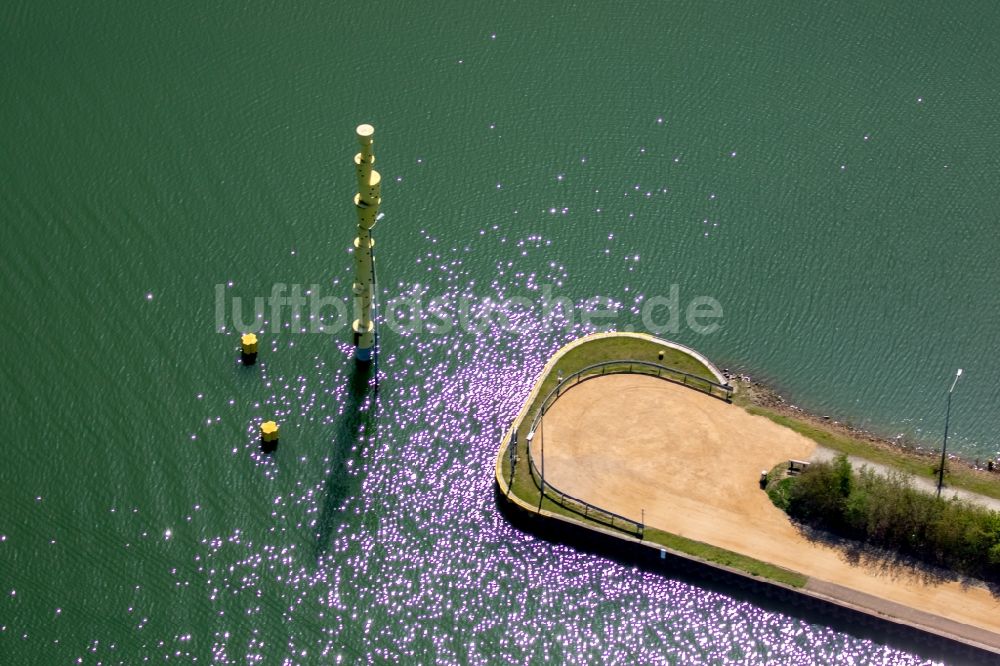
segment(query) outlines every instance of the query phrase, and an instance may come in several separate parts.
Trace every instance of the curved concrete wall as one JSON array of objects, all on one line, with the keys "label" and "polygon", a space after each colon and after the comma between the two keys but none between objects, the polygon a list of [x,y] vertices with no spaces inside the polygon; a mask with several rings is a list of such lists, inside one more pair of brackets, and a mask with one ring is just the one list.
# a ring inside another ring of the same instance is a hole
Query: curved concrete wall
[{"label": "curved concrete wall", "polygon": [[857,637],[892,646],[930,660],[964,664],[1000,664],[1000,654],[987,646],[878,615],[807,591],[749,575],[738,570],[704,561],[649,542],[636,540],[614,532],[584,525],[570,519],[527,505],[513,496],[506,496],[498,483],[495,487],[496,502],[501,511],[513,525],[544,540],[561,543],[629,565],[660,573],[748,601],[766,609],[798,617],[809,622],[826,625]]},{"label": "curved concrete wall", "polygon": [[779,611],[824,623],[861,637],[896,646],[932,659],[950,662],[1000,664],[1000,651],[986,644],[950,633],[880,615],[832,597],[753,576],[732,568],[698,559],[651,542],[637,540],[610,529],[588,524],[530,505],[512,493],[502,471],[506,446],[537,397],[544,379],[563,355],[578,346],[603,337],[624,336],[644,339],[685,352],[701,362],[725,385],[726,379],[710,361],[695,350],[642,333],[599,333],[580,338],[559,349],[547,363],[503,440],[495,464],[495,493],[499,507],[513,524],[544,539],[563,542],[574,547],[661,572],[669,571],[672,576],[688,576],[702,586],[707,581],[722,585],[727,594],[742,593],[759,605],[777,605]]}]

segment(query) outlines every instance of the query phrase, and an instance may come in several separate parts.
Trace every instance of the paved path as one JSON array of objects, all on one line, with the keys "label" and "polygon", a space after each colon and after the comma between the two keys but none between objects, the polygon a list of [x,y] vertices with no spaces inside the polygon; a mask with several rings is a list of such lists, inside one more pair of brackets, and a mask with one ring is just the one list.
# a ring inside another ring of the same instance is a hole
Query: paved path
[{"label": "paved path", "polygon": [[[945,487],[942,491],[942,497],[950,498],[956,495],[961,499],[974,503],[992,510],[1000,512],[1000,499],[993,498],[957,488]],[[855,456],[847,456],[856,471],[863,466],[867,466],[883,476],[887,476],[894,471],[899,470]],[[937,486],[936,481],[923,477],[907,474],[915,487],[926,492],[937,493]],[[811,458],[814,461],[826,461],[834,459],[839,452],[818,445]]]},{"label": "paved path", "polygon": [[649,376],[617,375],[592,379],[568,390],[550,409],[532,443],[532,454],[540,464],[542,444],[545,448],[546,481],[565,492],[622,515],[639,520],[644,510],[646,524],[798,571],[813,579],[813,584],[840,586],[855,591],[862,600],[866,594],[906,607],[944,616],[952,628],[969,625],[971,634],[992,636],[991,645],[1000,649],[1000,599],[983,586],[930,578],[923,572],[877,562],[852,562],[839,548],[807,539],[758,487],[759,472],[789,458],[809,460],[817,448],[815,443],[791,430],[702,393]]}]

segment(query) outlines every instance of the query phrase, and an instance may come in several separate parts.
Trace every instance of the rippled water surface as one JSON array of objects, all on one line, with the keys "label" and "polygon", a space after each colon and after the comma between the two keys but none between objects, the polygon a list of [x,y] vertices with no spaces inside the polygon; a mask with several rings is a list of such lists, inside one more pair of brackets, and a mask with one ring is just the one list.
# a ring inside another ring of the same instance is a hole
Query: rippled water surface
[{"label": "rippled water surface", "polygon": [[[497,513],[491,472],[499,441],[551,352],[599,323],[641,329],[643,303],[676,287],[680,304],[709,295],[723,306],[722,329],[704,336],[684,326],[670,335],[728,366],[770,379],[800,405],[936,446],[949,376],[958,365],[967,369],[953,406],[951,446],[972,458],[997,452],[998,196],[998,11],[993,5],[874,7],[862,2],[744,7],[721,3],[646,4],[627,9],[524,3],[350,6],[338,3],[149,6],[10,2],[1,9],[0,209],[5,457],[0,470],[0,663],[311,663],[408,662],[925,663],[919,649],[882,644],[721,589],[635,569],[522,534]],[[309,333],[320,318],[334,326],[337,309],[263,312],[259,365],[239,366],[235,329],[276,286],[300,285],[305,297],[345,297],[350,293],[354,125],[374,123],[385,218],[376,228],[381,299],[387,314],[437,299],[438,332],[399,315],[382,327],[378,394],[352,364],[348,336]],[[534,306],[542,292],[569,299],[575,316],[545,323]],[[281,446],[272,457],[258,451],[256,428],[271,417],[281,424]],[[475,326],[487,298],[508,304],[487,325]],[[614,312],[600,322],[581,321],[581,307]]]}]

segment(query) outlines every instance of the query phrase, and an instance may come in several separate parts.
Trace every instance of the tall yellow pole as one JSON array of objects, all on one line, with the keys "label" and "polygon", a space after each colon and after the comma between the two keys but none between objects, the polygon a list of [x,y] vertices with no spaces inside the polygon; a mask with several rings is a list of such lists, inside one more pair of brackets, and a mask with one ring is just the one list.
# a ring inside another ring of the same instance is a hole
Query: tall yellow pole
[{"label": "tall yellow pole", "polygon": [[361,363],[370,363],[375,344],[374,323],[372,319],[372,305],[374,292],[373,243],[371,231],[376,222],[380,201],[381,176],[373,168],[375,158],[372,151],[374,128],[366,123],[357,127],[356,132],[361,151],[354,156],[358,186],[354,201],[358,217],[357,236],[354,241],[354,250],[356,274],[353,288],[356,319],[353,323],[353,327],[356,360]]}]

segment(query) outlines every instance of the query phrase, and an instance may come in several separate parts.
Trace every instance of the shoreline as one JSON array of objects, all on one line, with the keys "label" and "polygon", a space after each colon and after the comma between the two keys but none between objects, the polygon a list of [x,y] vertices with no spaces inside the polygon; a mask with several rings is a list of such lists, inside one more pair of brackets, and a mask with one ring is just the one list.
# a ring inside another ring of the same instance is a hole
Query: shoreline
[{"label": "shoreline", "polygon": [[[839,420],[832,416],[813,413],[788,401],[775,388],[750,376],[725,369],[724,375],[736,389],[734,403],[754,413],[776,420],[774,415],[803,423],[814,429],[857,443],[861,449],[868,448],[868,456],[861,450],[847,450],[810,436],[822,446],[867,459],[878,458],[891,458],[871,461],[897,467],[902,471],[927,477],[936,476],[940,461],[940,447],[933,449],[905,437],[887,437]],[[958,488],[1000,499],[1000,460],[994,459],[994,470],[989,472],[988,462],[980,459],[971,460],[962,455],[949,452],[947,456],[945,488]]]},{"label": "shoreline", "polygon": [[[728,380],[737,387],[748,404],[773,410],[785,415],[808,421],[846,436],[861,440],[873,445],[899,451],[917,456],[932,457],[935,453],[904,436],[894,438],[880,435],[867,429],[856,427],[845,421],[838,420],[829,415],[820,415],[787,401],[779,391],[767,383],[755,380],[750,375],[723,371]],[[961,459],[949,453],[949,459]]]}]

